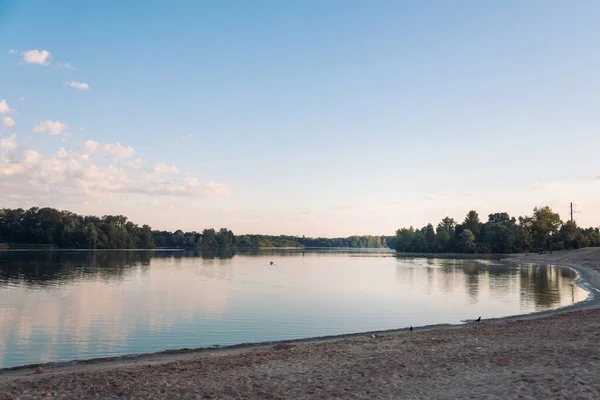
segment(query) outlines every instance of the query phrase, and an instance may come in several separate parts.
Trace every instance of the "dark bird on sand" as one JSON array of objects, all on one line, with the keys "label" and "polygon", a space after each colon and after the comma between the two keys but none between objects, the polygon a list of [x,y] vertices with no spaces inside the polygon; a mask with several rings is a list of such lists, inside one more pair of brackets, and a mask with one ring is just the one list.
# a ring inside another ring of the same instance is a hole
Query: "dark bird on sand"
[{"label": "dark bird on sand", "polygon": [[478,319],[475,320],[475,322],[480,322],[481,320],[481,316],[479,316]]},{"label": "dark bird on sand", "polygon": [[409,329],[412,333],[413,330],[413,328],[411,325]]}]

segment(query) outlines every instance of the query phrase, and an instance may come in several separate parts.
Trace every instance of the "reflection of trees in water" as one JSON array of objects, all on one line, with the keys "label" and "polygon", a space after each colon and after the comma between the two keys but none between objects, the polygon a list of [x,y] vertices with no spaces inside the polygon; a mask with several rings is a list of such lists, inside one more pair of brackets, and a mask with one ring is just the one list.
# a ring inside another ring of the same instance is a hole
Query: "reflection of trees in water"
[{"label": "reflection of trees in water", "polygon": [[143,273],[147,273],[152,259],[162,259],[171,258],[176,263],[180,262],[185,258],[200,258],[210,260],[224,260],[233,258],[233,251],[204,253],[200,252],[162,251],[79,251],[72,252],[60,251],[44,251],[24,252],[2,251],[0,255],[0,286],[6,286],[13,283],[23,283],[30,286],[58,285],[81,279],[100,279],[106,281],[120,281],[139,269]]},{"label": "reflection of trees in water", "polygon": [[454,259],[427,259],[415,257],[403,257],[402,260],[414,266],[400,266],[396,268],[398,279],[404,280],[406,273],[410,274],[410,280],[414,282],[413,275],[420,275],[413,271],[420,267],[425,269],[424,273],[427,280],[428,294],[435,290],[440,290],[450,295],[456,292],[460,279],[464,280],[466,292],[471,302],[476,302],[481,291],[489,290],[495,293],[515,294],[519,290],[522,309],[527,310],[533,309],[538,310],[559,307],[562,303],[562,295],[568,296],[570,301],[575,302],[575,289],[572,280],[577,278],[577,273],[569,269],[555,266],[539,266],[529,265],[481,263],[476,260]]},{"label": "reflection of trees in water", "polygon": [[12,282],[20,282],[31,285],[45,285],[51,283],[56,284],[85,277],[95,277],[107,281],[121,280],[134,265],[150,265],[150,254],[146,252],[111,252],[107,251],[87,252],[51,252],[0,252],[0,285],[6,285]]},{"label": "reflection of trees in water", "polygon": [[408,281],[410,284],[414,285],[416,279],[415,272],[415,268],[410,267],[410,268],[405,267],[407,266],[401,265],[397,265],[395,269],[396,280],[401,283],[404,283]]},{"label": "reflection of trees in water", "polygon": [[[175,266],[180,264],[187,259],[202,259],[203,264],[225,266],[236,255],[256,257],[272,257],[276,258],[291,257],[318,256],[322,254],[333,256],[347,257],[349,252],[345,250],[329,249],[325,251],[300,249],[258,249],[241,250],[225,249],[218,251],[178,251],[166,250],[144,251],[0,251],[0,286],[6,286],[11,283],[24,283],[31,286],[53,284],[62,284],[72,280],[97,278],[107,281],[120,281],[139,270],[143,274],[147,274],[152,259],[170,259]],[[359,256],[364,255],[379,256],[375,251],[350,251],[351,255]]]},{"label": "reflection of trees in water", "polygon": [[554,266],[552,267],[558,269],[560,276],[567,279],[572,280],[576,279],[578,275],[577,274],[574,270],[572,270],[569,268],[562,268]]},{"label": "reflection of trees in water", "polygon": [[455,283],[456,271],[456,267],[453,265],[449,265],[447,264],[442,266],[442,274],[443,288],[444,292],[449,293],[454,293],[456,287]]},{"label": "reflection of trees in water", "polygon": [[426,259],[426,262],[428,266],[436,266],[438,265],[436,261],[437,261],[437,260],[430,258],[431,259]]},{"label": "reflection of trees in water", "polygon": [[435,287],[435,282],[436,268],[431,266],[428,262],[426,266],[427,286],[427,293],[430,294],[434,291]]},{"label": "reflection of trees in water", "polygon": [[203,259],[201,268],[196,270],[197,274],[207,279],[232,279],[234,275],[233,272],[233,268],[231,264],[231,259],[225,260]]},{"label": "reflection of trees in water", "polygon": [[[422,266],[426,269],[422,272],[426,275],[429,294],[433,290],[440,290],[450,295],[463,288],[462,284],[464,281],[464,289],[471,302],[475,302],[482,291],[491,290],[498,294],[502,293],[509,294],[518,289],[518,277],[521,271],[518,265],[505,263],[498,264],[483,262],[473,259],[465,259],[455,258],[449,259],[410,257],[402,257],[398,259],[414,266],[398,266],[396,270],[398,279],[405,281],[408,273],[410,281],[414,281],[415,270]],[[570,271],[565,272],[561,269],[561,276],[572,279],[573,275]]]},{"label": "reflection of trees in water", "polygon": [[[120,281],[137,271],[143,274],[148,273],[152,259],[164,260],[171,259],[175,267],[186,259],[202,259],[202,263],[211,268],[204,273],[220,275],[228,273],[221,268],[230,264],[231,259],[237,255],[256,257],[293,257],[316,256],[324,253],[328,256],[348,257],[348,252],[340,251],[326,251],[266,249],[234,250],[229,249],[221,252],[209,251],[73,251],[0,251],[0,288],[16,283],[30,286],[59,285],[82,279],[99,279],[105,281]],[[476,301],[481,290],[487,289],[496,292],[508,292],[516,288],[516,276],[520,278],[521,304],[527,308],[543,309],[556,307],[561,304],[561,291],[570,296],[572,291],[567,291],[577,274],[572,270],[555,266],[543,267],[528,265],[506,265],[483,264],[475,260],[401,257],[399,261],[415,265],[409,268],[402,266],[397,267],[397,276],[404,281],[408,279],[414,285],[420,277],[424,277],[414,268],[420,266],[427,268],[423,272],[427,280],[427,291],[440,290],[448,294],[455,293],[460,279],[464,279],[467,293],[471,301]],[[487,282],[481,280],[482,276],[488,276]],[[353,251],[353,255],[368,254]],[[374,257],[378,254],[368,253]],[[218,268],[213,270],[213,265]]]},{"label": "reflection of trees in water", "polygon": [[487,266],[487,271],[490,276],[494,277],[498,276],[499,277],[516,277],[518,272],[518,267],[517,269],[515,265],[506,263],[501,265],[493,264]]},{"label": "reflection of trees in water", "polygon": [[465,280],[465,284],[469,298],[471,302],[476,302],[479,292],[480,279],[480,275],[483,271],[482,270],[483,266],[474,262],[470,261],[465,261],[462,268]]},{"label": "reflection of trees in water", "polygon": [[520,270],[521,286],[521,304],[529,304],[533,302],[536,310],[556,307],[561,304],[561,287],[564,282],[564,278],[572,279],[575,277],[572,271],[566,272],[561,268],[553,266],[544,266],[522,265]]},{"label": "reflection of trees in water", "polygon": [[472,302],[476,301],[480,291],[492,291],[497,294],[503,293],[507,294],[516,289],[515,283],[518,272],[518,268],[514,265],[508,264],[483,264],[474,260],[468,260],[463,263],[460,269],[464,275],[465,283],[469,297]]},{"label": "reflection of trees in water", "polygon": [[518,295],[519,288],[518,285],[518,279],[519,269],[516,264],[503,263],[505,264],[498,265],[492,264],[487,266],[487,271],[489,278],[489,289],[495,293],[499,294],[500,293],[507,295]]}]

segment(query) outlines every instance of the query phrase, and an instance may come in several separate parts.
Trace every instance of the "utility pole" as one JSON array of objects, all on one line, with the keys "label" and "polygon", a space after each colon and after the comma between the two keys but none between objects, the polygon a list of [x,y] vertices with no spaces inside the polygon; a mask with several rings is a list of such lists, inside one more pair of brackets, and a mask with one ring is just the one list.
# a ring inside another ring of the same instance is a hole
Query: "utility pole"
[{"label": "utility pole", "polygon": [[574,203],[570,202],[570,221],[573,222],[574,220],[574,215],[575,213],[579,213],[581,211],[573,211],[573,204]]}]

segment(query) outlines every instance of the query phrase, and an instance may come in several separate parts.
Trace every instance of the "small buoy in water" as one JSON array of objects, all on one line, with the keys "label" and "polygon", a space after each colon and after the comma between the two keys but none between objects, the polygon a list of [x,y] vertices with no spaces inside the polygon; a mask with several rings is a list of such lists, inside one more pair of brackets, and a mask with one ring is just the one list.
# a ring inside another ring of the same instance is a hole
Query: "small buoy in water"
[{"label": "small buoy in water", "polygon": [[272,261],[270,261],[270,265],[274,265],[274,262]]}]

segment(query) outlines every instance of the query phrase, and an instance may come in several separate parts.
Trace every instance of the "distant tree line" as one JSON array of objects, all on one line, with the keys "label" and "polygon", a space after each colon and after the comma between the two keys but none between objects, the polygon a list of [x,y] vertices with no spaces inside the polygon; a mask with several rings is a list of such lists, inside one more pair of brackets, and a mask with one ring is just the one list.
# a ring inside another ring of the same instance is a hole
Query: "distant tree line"
[{"label": "distant tree line", "polygon": [[281,235],[282,236],[256,235],[241,235],[237,237],[239,247],[245,247],[249,248],[258,247],[337,247],[360,248],[390,248],[393,242],[393,236],[374,236],[370,235],[356,236],[352,236],[345,238],[323,238],[301,237]]},{"label": "distant tree line", "polygon": [[600,246],[600,233],[598,228],[591,228],[583,229],[578,227],[575,221],[562,222],[559,215],[547,207],[534,208],[532,215],[518,218],[512,217],[507,213],[494,213],[488,215],[488,220],[484,222],[480,221],[478,213],[470,210],[462,223],[457,223],[453,218],[445,217],[435,228],[431,223],[420,229],[404,228],[398,230],[394,239],[394,248],[400,252],[435,253],[497,253],[542,252],[555,250],[574,249],[592,246]]},{"label": "distant tree line", "polygon": [[346,238],[311,238],[291,236],[249,235],[234,235],[232,231],[224,228],[217,231],[213,229],[205,229],[201,232],[185,232],[178,230],[174,232],[153,230],[147,225],[139,226],[127,220],[126,216],[83,216],[71,212],[48,208],[33,207],[27,210],[21,209],[0,209],[0,248],[12,246],[25,247],[30,246],[81,249],[134,249],[177,248],[199,250],[225,250],[239,248],[282,247],[366,247],[375,248],[392,247],[393,236],[353,236]]},{"label": "distant tree line", "polygon": [[260,235],[256,234],[240,235],[234,235],[232,231],[223,228],[218,231],[211,229],[206,229],[201,232],[185,232],[178,230],[174,232],[164,231],[152,231],[156,248],[181,248],[201,250],[207,249],[258,248],[270,247],[283,248],[330,247],[369,248],[385,248],[392,247],[393,236],[353,236],[346,238],[311,238],[286,235]]},{"label": "distant tree line", "polygon": [[105,216],[100,218],[95,216],[83,216],[67,211],[62,211],[51,208],[40,208],[34,207],[27,210],[20,209],[0,209],[0,243],[23,245],[44,245],[50,247],[82,249],[123,249],[154,248],[154,242],[151,229],[148,225],[139,226],[129,221],[123,216]]}]

